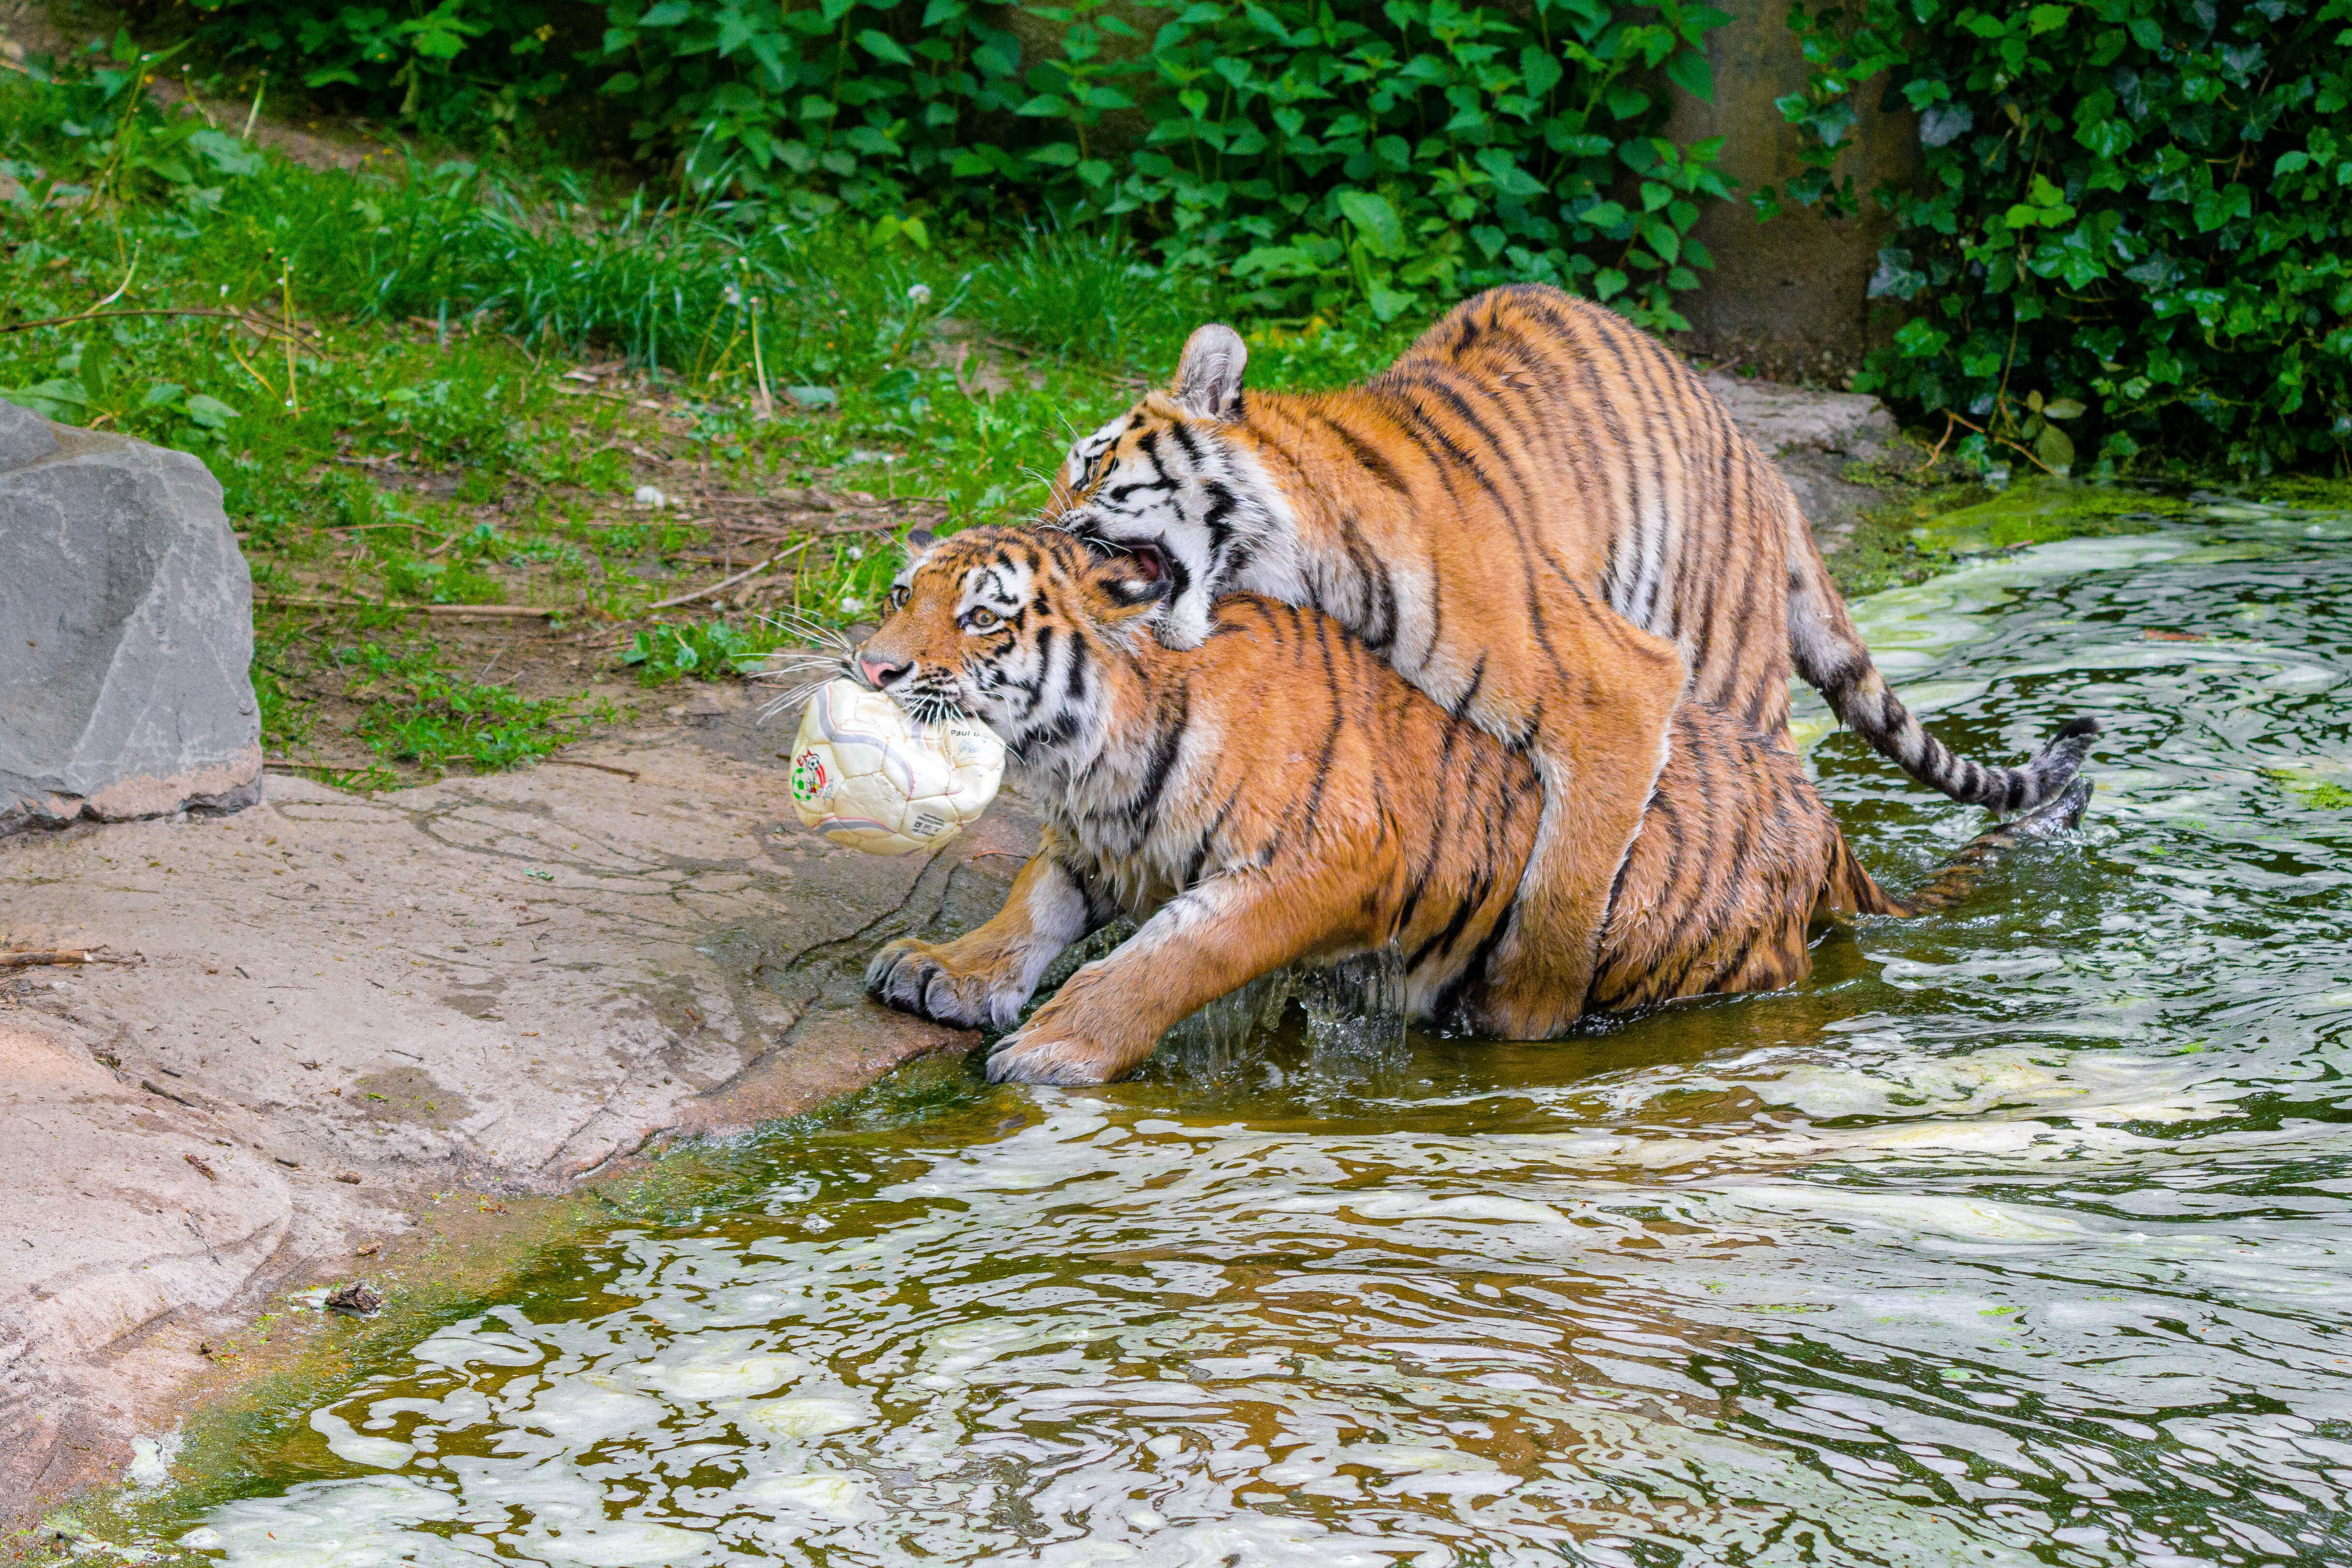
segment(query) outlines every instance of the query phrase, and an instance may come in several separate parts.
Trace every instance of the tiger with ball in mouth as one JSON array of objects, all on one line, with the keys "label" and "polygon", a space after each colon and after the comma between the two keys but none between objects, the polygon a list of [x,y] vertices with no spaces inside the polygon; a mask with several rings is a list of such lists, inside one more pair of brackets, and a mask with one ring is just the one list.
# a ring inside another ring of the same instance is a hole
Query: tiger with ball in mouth
[{"label": "tiger with ball in mouth", "polygon": [[[1419,1018],[1519,1039],[1557,1035],[1577,1017],[1694,994],[1779,988],[1810,972],[1807,928],[1817,913],[1902,913],[1949,900],[1973,865],[2009,841],[2075,820],[2088,784],[1976,842],[1924,900],[1897,904],[1859,867],[1794,755],[1732,714],[1691,699],[1664,715],[1633,832],[1578,870],[1607,889],[1588,981],[1561,994],[1514,969],[1521,888],[1542,837],[1545,786],[1534,759],[1423,693],[1329,615],[1255,595],[1230,595],[1214,605],[1193,647],[1165,647],[1152,624],[1177,591],[1160,555],[1098,552],[1065,531],[979,528],[940,542],[918,533],[881,626],[849,661],[856,676],[918,715],[971,714],[1005,740],[1012,773],[1046,814],[1044,841],[997,916],[956,942],[888,943],[868,967],[867,986],[888,1005],[951,1024],[1011,1028],[1056,956],[1121,913],[1142,923],[1109,957],[1087,965],[991,1054],[992,1078],[1069,1084],[1102,1082],[1132,1070],[1170,1027],[1206,1003],[1278,966],[1395,946],[1402,955],[1409,1010]],[[1592,647],[1608,647],[1607,610],[1591,607]]]}]

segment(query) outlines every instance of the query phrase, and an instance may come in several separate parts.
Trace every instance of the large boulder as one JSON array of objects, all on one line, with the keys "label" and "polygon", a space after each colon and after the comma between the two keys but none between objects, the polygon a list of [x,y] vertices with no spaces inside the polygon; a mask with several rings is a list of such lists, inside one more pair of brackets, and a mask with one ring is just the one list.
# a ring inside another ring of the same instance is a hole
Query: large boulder
[{"label": "large boulder", "polygon": [[262,766],[258,710],[248,676],[252,649],[250,574],[226,519],[221,488],[198,458],[119,436],[54,425],[20,407],[0,401],[0,835],[79,819],[124,820],[188,810],[231,811],[259,800]]}]

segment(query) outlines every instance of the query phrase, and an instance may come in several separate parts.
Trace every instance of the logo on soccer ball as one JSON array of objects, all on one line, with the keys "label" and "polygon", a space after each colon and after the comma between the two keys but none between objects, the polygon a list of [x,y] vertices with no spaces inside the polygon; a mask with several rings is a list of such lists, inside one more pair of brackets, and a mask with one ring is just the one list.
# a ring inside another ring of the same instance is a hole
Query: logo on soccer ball
[{"label": "logo on soccer ball", "polygon": [[813,747],[800,751],[794,760],[791,779],[791,788],[795,800],[811,803],[826,791],[829,783],[823,759]]}]

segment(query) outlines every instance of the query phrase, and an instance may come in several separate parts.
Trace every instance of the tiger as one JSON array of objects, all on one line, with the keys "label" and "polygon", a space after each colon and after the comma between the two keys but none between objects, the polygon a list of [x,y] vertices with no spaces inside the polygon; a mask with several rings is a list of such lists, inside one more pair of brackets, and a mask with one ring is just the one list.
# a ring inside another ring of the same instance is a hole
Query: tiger
[{"label": "tiger", "polygon": [[1874,668],[1785,480],[1680,357],[1615,313],[1545,286],[1491,289],[1452,310],[1378,376],[1344,390],[1293,395],[1244,391],[1247,345],[1230,326],[1202,325],[1184,345],[1172,382],[1073,444],[1055,480],[1043,520],[1153,565],[1172,586],[1149,616],[1152,634],[1170,647],[1196,647],[1216,623],[1223,595],[1254,593],[1328,613],[1428,697],[1533,760],[1545,802],[1504,970],[1518,1012],[1547,1032],[1566,1020],[1592,979],[1612,869],[1635,834],[1666,753],[1660,743],[1684,692],[1748,731],[1786,745],[1790,663],[1848,724],[1913,777],[1958,800],[2014,813],[2063,794],[2099,727],[2076,719],[2021,768],[1988,768],[1957,756],[1921,727]]},{"label": "tiger", "polygon": [[[1010,776],[1045,812],[1042,839],[996,917],[950,942],[898,939],[877,952],[865,978],[880,1002],[944,1023],[1005,1030],[987,1061],[992,1079],[1097,1084],[1133,1070],[1169,1028],[1205,1004],[1278,967],[1396,947],[1412,1016],[1486,1035],[1523,1038],[1562,1033],[1570,1020],[1699,994],[1779,989],[1811,973],[1808,927],[1820,915],[1905,914],[1958,897],[1972,868],[2018,838],[2079,819],[2088,783],[1978,842],[1927,900],[1895,901],[1859,865],[1795,755],[1718,709],[1690,700],[1676,705],[1631,846],[1600,851],[1608,900],[1591,985],[1528,1016],[1507,973],[1525,870],[1541,839],[1542,786],[1534,758],[1423,693],[1330,615],[1261,595],[1220,599],[1194,647],[1167,647],[1149,627],[1175,589],[1155,563],[1092,550],[1066,531],[982,527],[942,540],[914,533],[879,626],[845,661],[853,677],[921,719],[973,716],[1004,740]],[[1023,1025],[1020,1014],[1059,954],[1122,914],[1141,923],[1109,956],[1083,966]]]}]

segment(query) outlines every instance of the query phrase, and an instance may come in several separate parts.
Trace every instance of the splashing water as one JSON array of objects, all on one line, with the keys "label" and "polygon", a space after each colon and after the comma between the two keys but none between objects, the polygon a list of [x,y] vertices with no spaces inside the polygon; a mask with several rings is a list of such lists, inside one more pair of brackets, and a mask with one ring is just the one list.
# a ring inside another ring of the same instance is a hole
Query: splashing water
[{"label": "splashing water", "polygon": [[[2082,711],[2107,724],[2089,826],[2002,867],[1957,912],[1827,935],[1811,981],[1779,994],[1685,1006],[1549,1046],[1435,1039],[1361,1016],[1385,972],[1269,980],[1186,1027],[1137,1082],[1075,1094],[951,1084],[899,1092],[746,1145],[690,1220],[638,1222],[554,1255],[481,1314],[449,1325],[251,1451],[243,1495],[184,1520],[184,1544],[226,1564],[1216,1563],[2011,1564],[2340,1563],[2352,1559],[2352,1249],[2351,936],[2352,524],[2244,509],[2159,535],[2042,546],[1857,607],[1890,675],[1969,755],[2015,754]],[[1978,815],[1929,799],[1841,733],[1812,754],[1864,859],[1899,889],[1975,832]],[[1268,1028],[1295,989],[1308,1021]]]}]

